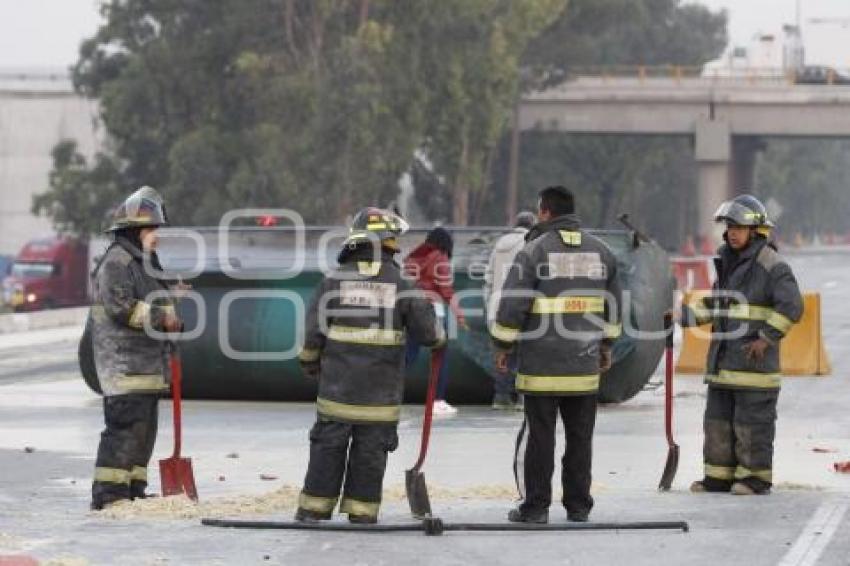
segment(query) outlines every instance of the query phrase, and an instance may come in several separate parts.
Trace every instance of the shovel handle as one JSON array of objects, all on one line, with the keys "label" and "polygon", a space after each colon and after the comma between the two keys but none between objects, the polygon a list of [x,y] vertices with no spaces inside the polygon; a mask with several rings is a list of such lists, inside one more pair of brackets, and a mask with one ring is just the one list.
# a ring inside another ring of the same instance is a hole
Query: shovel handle
[{"label": "shovel handle", "polygon": [[182,386],[182,363],[176,346],[171,346],[169,353],[169,364],[171,372],[172,386],[173,412],[174,434],[174,450],[172,458],[179,459],[181,454],[182,434],[182,413],[181,408]]},{"label": "shovel handle", "polygon": [[667,312],[664,316],[664,326],[666,334],[665,355],[665,429],[668,445],[673,446],[674,442],[672,429],[673,375],[673,315]]},{"label": "shovel handle", "polygon": [[416,472],[420,471],[426,456],[429,443],[433,414],[433,407],[435,400],[438,379],[445,353],[445,348],[441,348],[431,352],[429,380],[427,388],[423,426],[419,456],[413,468]]}]

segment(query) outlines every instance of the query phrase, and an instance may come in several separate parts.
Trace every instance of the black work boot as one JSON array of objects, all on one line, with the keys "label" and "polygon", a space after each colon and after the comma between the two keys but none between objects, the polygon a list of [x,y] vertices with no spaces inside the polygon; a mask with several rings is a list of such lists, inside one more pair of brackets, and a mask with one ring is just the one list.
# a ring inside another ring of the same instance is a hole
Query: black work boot
[{"label": "black work boot", "polygon": [[323,513],[306,509],[299,507],[296,512],[294,519],[299,522],[310,523],[316,523],[323,520],[331,520],[331,513]]},{"label": "black work boot", "polygon": [[689,488],[692,493],[707,493],[705,492],[716,493],[729,492],[732,486],[732,481],[721,480],[714,478],[705,477],[703,480],[694,481]]},{"label": "black work boot", "polygon": [[529,523],[544,524],[548,523],[548,509],[545,509],[537,511],[524,511],[520,508],[510,510],[508,514],[508,519],[510,522],[521,523]]},{"label": "black work boot", "polygon": [[90,511],[99,511],[103,510],[116,503],[122,501],[128,501],[131,499],[122,497],[110,498],[94,497],[90,504]]},{"label": "black work boot", "polygon": [[159,496],[154,493],[146,493],[147,482],[132,482],[130,490],[130,500],[140,499],[144,499],[155,498]]},{"label": "black work boot", "polygon": [[588,522],[589,518],[590,510],[575,510],[573,511],[567,510],[567,520],[571,522]]},{"label": "black work boot", "polygon": [[378,522],[377,517],[367,515],[349,514],[348,517],[349,522],[355,524],[375,524]]}]

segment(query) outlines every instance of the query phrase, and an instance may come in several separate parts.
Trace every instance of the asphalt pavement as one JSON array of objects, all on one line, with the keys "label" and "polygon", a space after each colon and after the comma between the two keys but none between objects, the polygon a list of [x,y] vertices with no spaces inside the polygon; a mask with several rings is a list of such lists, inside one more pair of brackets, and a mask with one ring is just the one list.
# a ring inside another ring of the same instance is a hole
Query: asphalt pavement
[{"label": "asphalt pavement", "polygon": [[[689,494],[688,484],[701,476],[701,418],[705,399],[700,377],[677,378],[676,436],[682,448],[680,468],[671,493],[656,491],[666,454],[662,390],[647,390],[623,405],[601,407],[595,436],[593,521],[688,521],[691,532],[639,531],[540,533],[449,533],[437,538],[416,533],[365,534],[227,530],[201,526],[198,520],[155,517],[124,519],[107,518],[88,511],[91,472],[102,420],[99,398],[86,388],[75,365],[77,330],[0,339],[0,556],[25,555],[56,564],[435,564],[542,565],[547,564],[850,565],[850,476],[834,472],[832,463],[850,458],[850,391],[847,381],[850,322],[850,255],[808,254],[791,257],[804,289],[822,293],[824,332],[834,371],[830,377],[786,378],[780,400],[774,493],[763,498]],[[313,406],[302,404],[191,401],[185,405],[185,450],[192,459],[202,499],[267,494],[284,485],[298,487],[304,475]],[[458,417],[437,420],[425,472],[435,513],[448,522],[503,522],[513,498],[512,449],[521,416],[480,407],[461,407]],[[397,495],[418,448],[421,407],[404,407],[399,448],[391,457],[385,485]],[[171,451],[170,402],[161,402],[160,435],[153,463]],[[405,501],[395,495],[382,507],[382,522],[389,524],[410,522]],[[292,510],[282,509],[262,519],[289,520]],[[566,523],[562,508],[553,504],[551,522]],[[158,484],[155,464],[151,469],[153,487]]]}]

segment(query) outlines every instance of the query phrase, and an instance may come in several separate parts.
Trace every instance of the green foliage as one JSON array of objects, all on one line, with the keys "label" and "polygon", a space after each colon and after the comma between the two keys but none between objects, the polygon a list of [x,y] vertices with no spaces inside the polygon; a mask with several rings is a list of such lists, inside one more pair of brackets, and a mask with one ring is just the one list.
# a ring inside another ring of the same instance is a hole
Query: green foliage
[{"label": "green foliage", "polygon": [[828,233],[846,234],[850,227],[850,199],[847,194],[850,183],[850,142],[835,140],[770,140],[757,168],[757,182],[753,192],[764,200],[772,198],[782,207],[782,214],[777,220],[779,234],[789,241],[797,232],[807,237]]},{"label": "green foliage", "polygon": [[[519,178],[519,208],[533,208],[538,189],[553,184],[566,184],[577,192],[579,210],[588,225],[596,227],[620,227],[615,218],[622,212],[629,212],[634,222],[668,246],[675,247],[694,224],[694,197],[696,181],[691,148],[687,139],[526,133],[522,136]],[[525,54],[526,88],[544,87],[586,67],[628,65],[699,65],[719,55],[726,43],[726,16],[696,4],[684,4],[679,0],[571,0],[569,9],[532,42]],[[494,176],[496,186],[493,195],[505,194],[507,182],[507,139],[503,139],[500,161]],[[505,222],[503,201],[490,197],[481,217],[490,222]]]},{"label": "green foliage", "polygon": [[33,214],[45,214],[51,217],[57,230],[61,233],[71,233],[84,238],[105,228],[105,215],[110,201],[122,190],[123,180],[112,159],[103,154],[97,154],[91,164],[78,152],[75,141],[66,140],[59,143],[52,151],[53,169],[49,178],[49,191],[34,197],[32,207]]},{"label": "green foliage", "polygon": [[[647,63],[697,64],[716,55],[725,42],[725,16],[679,0],[547,0],[216,0],[113,0],[103,5],[104,24],[82,47],[73,75],[78,91],[99,99],[103,121],[110,138],[110,152],[87,162],[71,148],[58,146],[48,192],[35,198],[34,209],[51,215],[60,228],[84,232],[97,228],[106,209],[142,183],[160,188],[177,223],[214,224],[226,210],[244,207],[293,207],[309,222],[333,223],[366,204],[386,205],[396,196],[399,175],[408,170],[416,150],[424,152],[442,183],[427,195],[431,214],[457,223],[502,221],[505,189],[505,132],[519,91],[583,65]],[[687,206],[669,195],[682,190],[691,171],[681,141],[531,136],[523,143],[522,198],[529,203],[539,186],[563,180],[582,188],[585,211],[594,224],[609,224],[622,206],[653,202],[677,218],[687,217]]]}]

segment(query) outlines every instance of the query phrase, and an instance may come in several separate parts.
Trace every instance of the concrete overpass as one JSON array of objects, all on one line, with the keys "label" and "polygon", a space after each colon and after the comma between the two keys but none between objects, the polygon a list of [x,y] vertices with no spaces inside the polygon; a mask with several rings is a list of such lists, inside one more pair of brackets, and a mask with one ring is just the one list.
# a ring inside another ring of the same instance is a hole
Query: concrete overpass
[{"label": "concrete overpass", "polygon": [[721,202],[740,189],[752,187],[755,157],[762,145],[761,137],[850,137],[850,85],[798,85],[779,78],[728,79],[716,78],[623,78],[581,77],[551,89],[525,96],[518,106],[516,120],[520,130],[556,131],[575,134],[646,135],[684,135],[694,138],[695,158],[698,164],[699,234],[705,236],[713,234],[715,228],[709,216]]}]

